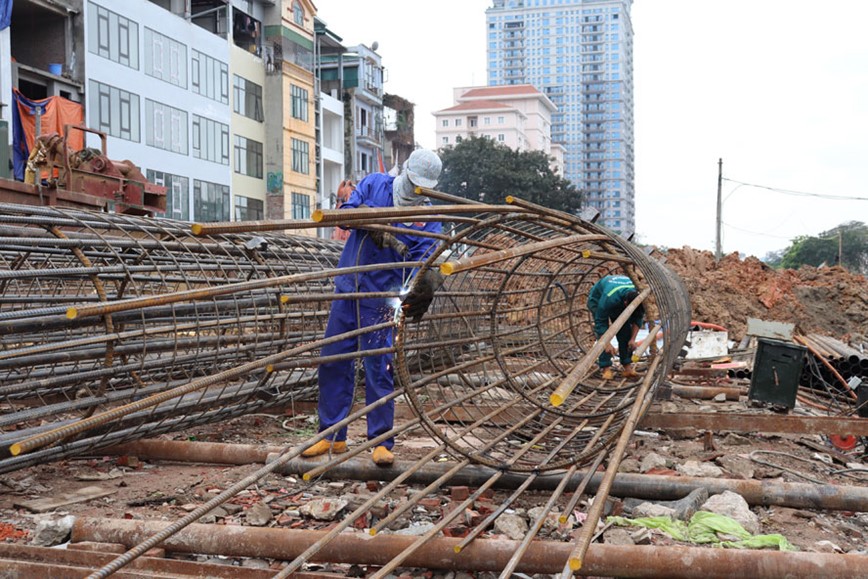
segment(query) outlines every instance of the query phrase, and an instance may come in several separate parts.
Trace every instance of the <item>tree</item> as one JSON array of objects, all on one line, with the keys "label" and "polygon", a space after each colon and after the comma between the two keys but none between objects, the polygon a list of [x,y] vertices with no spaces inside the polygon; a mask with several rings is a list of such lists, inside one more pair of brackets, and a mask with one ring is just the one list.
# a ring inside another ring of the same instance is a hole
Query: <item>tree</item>
[{"label": "tree", "polygon": [[819,266],[824,263],[828,265],[838,264],[839,246],[841,250],[841,265],[855,272],[868,274],[868,226],[861,222],[852,221],[840,225],[834,229],[821,233],[817,236],[802,236],[795,238],[790,246],[784,251],[780,264],[783,268],[796,269],[803,265]]},{"label": "tree", "polygon": [[438,186],[439,190],[476,201],[495,204],[503,203],[505,198],[510,195],[560,211],[576,214],[581,207],[582,195],[571,182],[555,174],[550,167],[552,158],[540,151],[517,151],[487,138],[471,137],[449,148],[444,148],[439,151],[443,166]]}]

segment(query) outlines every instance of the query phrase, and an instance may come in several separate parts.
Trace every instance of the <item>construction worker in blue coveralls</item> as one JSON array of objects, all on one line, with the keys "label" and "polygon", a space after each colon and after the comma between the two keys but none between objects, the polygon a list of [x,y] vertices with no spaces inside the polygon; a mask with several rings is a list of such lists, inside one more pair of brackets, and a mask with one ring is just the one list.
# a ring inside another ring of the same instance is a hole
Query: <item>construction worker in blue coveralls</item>
[{"label": "construction worker in blue coveralls", "polygon": [[[433,188],[438,180],[442,165],[440,158],[431,150],[417,149],[407,159],[400,174],[394,177],[384,173],[370,174],[361,180],[341,208],[357,208],[404,207],[431,204],[427,196],[415,194],[415,186]],[[353,228],[339,259],[338,267],[425,260],[434,251],[437,240],[403,233],[392,236],[376,231]],[[354,393],[354,360],[324,362],[319,368],[319,431],[324,430],[345,419],[352,408]],[[393,319],[396,311],[394,301],[383,298],[365,298],[354,300],[333,300],[325,334],[326,338]],[[354,274],[337,275],[335,279],[336,293],[397,291],[408,286],[410,278],[416,273],[408,269],[383,269]],[[366,405],[393,393],[392,354],[379,354],[363,358],[366,384]],[[402,307],[407,318],[419,318],[426,312],[442,279],[438,271],[431,269],[415,282],[412,289],[403,299]],[[324,346],[321,351],[323,357],[365,350],[392,347],[392,328],[385,328]],[[372,439],[392,429],[394,421],[394,401],[390,401],[367,413],[367,439]],[[301,456],[310,457],[330,453],[347,453],[347,428],[345,427],[304,451]],[[394,439],[390,437],[374,449],[372,459],[378,466],[392,465]],[[396,224],[406,228],[438,234],[443,230],[438,221]]]},{"label": "construction worker in blue coveralls", "polygon": [[[587,305],[594,318],[594,332],[598,339],[608,330],[610,322],[615,320],[639,294],[630,278],[622,275],[610,275],[602,278],[593,286],[589,294]],[[644,323],[644,308],[641,304],[617,333],[618,353],[622,368],[623,378],[634,379],[639,376],[632,365],[632,355],[637,345],[635,342],[637,333]],[[597,361],[605,381],[615,378],[612,368],[612,357],[617,351],[609,342]]]}]

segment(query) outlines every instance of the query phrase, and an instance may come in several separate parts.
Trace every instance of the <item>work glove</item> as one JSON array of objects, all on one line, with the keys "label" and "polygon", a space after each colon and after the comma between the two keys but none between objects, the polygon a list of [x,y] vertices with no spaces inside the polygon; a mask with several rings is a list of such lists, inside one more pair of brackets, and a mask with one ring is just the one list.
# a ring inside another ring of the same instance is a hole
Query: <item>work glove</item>
[{"label": "work glove", "polygon": [[428,269],[416,280],[411,290],[405,297],[403,301],[403,307],[406,317],[414,321],[418,321],[427,311],[433,299],[436,292],[443,283],[444,278],[440,272],[434,269]]},{"label": "work glove", "polygon": [[407,246],[390,233],[377,230],[368,230],[368,236],[380,249],[391,248],[397,252],[402,258],[406,258],[409,253],[409,250]]}]

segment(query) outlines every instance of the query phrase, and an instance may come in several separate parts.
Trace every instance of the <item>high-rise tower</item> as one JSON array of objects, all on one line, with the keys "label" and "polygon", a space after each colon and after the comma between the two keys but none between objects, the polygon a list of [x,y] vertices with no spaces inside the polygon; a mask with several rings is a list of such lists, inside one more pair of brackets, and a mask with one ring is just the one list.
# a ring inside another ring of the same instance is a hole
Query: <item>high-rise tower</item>
[{"label": "high-rise tower", "polygon": [[488,85],[510,85],[531,84],[546,95],[559,109],[552,115],[552,141],[565,147],[565,177],[585,193],[586,205],[601,211],[600,223],[626,236],[635,230],[634,171],[633,60],[633,33],[630,16],[631,0],[494,0],[486,11]]}]

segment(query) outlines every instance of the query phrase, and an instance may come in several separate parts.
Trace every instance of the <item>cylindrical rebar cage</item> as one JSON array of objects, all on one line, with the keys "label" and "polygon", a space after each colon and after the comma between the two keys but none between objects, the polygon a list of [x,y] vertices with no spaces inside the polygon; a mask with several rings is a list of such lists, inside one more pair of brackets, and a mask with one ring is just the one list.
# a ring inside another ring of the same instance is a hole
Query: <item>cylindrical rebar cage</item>
[{"label": "cylindrical rebar cage", "polygon": [[[0,453],[0,472],[190,426],[215,421],[317,395],[316,370],[331,302],[335,299],[372,296],[335,296],[333,280],[344,243],[306,236],[244,232],[244,224],[230,224],[236,233],[192,235],[190,223],[49,207],[28,207],[0,204]],[[588,463],[617,439],[641,382],[597,380],[589,355],[596,341],[586,302],[590,287],[605,274],[628,274],[640,289],[651,289],[645,303],[648,320],[659,320],[661,345],[650,380],[659,385],[680,350],[690,319],[689,299],[681,283],[667,268],[621,237],[591,223],[515,200],[515,205],[444,206],[415,216],[413,220],[438,219],[445,225],[436,250],[421,269],[437,268],[448,274],[427,313],[418,322],[395,315],[395,382],[421,417],[423,426],[455,453],[504,470],[535,471]],[[340,214],[332,223],[400,229],[404,214],[376,219],[370,209]],[[553,407],[549,397],[569,377],[577,380],[563,404]],[[383,297],[409,288],[384,288]]]}]

